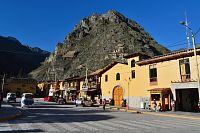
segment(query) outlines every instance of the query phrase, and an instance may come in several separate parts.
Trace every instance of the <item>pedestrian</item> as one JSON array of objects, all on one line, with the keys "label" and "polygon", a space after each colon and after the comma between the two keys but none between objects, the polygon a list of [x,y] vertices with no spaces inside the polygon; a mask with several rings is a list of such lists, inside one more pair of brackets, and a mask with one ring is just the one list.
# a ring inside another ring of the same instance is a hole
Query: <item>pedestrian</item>
[{"label": "pedestrian", "polygon": [[124,107],[126,107],[126,106],[127,102],[126,104],[126,99],[124,99]]},{"label": "pedestrian", "polygon": [[122,102],[122,107],[124,107],[124,99],[122,99],[121,104]]},{"label": "pedestrian", "polygon": [[155,99],[154,99],[153,103],[154,107],[154,110],[157,111],[157,104]]},{"label": "pedestrian", "polygon": [[106,99],[105,98],[102,102],[103,106],[103,110],[105,110],[106,103]]},{"label": "pedestrian", "polygon": [[160,102],[158,105],[158,109],[161,113],[162,111],[162,107]]},{"label": "pedestrian", "polygon": [[173,113],[175,110],[175,100],[172,100],[171,105]]}]

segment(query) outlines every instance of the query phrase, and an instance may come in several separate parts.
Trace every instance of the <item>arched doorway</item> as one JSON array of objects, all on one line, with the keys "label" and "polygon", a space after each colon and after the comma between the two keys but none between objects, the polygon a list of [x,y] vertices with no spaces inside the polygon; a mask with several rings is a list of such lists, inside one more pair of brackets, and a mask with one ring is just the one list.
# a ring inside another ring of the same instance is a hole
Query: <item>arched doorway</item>
[{"label": "arched doorway", "polygon": [[113,93],[114,105],[117,106],[121,106],[122,105],[123,93],[123,88],[119,86],[117,86],[113,89]]}]

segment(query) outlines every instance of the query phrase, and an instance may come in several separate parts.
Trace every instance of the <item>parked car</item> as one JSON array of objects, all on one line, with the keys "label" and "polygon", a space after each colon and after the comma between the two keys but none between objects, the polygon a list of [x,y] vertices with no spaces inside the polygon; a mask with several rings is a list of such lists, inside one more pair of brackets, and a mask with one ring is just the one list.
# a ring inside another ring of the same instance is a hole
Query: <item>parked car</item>
[{"label": "parked car", "polygon": [[83,100],[83,106],[85,106],[89,107],[93,106],[93,101],[91,100]]},{"label": "parked car", "polygon": [[62,97],[59,97],[57,102],[60,104],[66,104],[66,99]]},{"label": "parked car", "polygon": [[16,102],[16,94],[14,93],[7,93],[6,99],[8,103],[12,101],[12,102]]},{"label": "parked car", "polygon": [[24,93],[22,94],[21,103],[21,107],[23,108],[24,107],[28,107],[32,105],[33,104],[34,104],[33,94],[31,93]]},{"label": "parked car", "polygon": [[78,100],[77,98],[75,102],[76,106],[85,106],[90,107],[88,106],[93,106],[93,102],[94,101],[90,100],[80,97]]}]

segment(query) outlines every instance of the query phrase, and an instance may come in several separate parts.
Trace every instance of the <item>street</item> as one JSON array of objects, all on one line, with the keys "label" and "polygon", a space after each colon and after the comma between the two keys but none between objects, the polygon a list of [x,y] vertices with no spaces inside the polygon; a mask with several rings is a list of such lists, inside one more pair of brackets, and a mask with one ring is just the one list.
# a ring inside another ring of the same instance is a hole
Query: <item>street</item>
[{"label": "street", "polygon": [[[86,133],[93,132],[98,132],[98,133],[102,132],[107,133],[112,132],[119,133],[123,132],[138,133],[167,133],[171,132],[180,133],[200,133],[200,120],[194,120],[179,118],[166,117],[149,115],[133,113],[120,111],[108,110],[105,111],[98,107],[76,107],[73,105],[58,105],[57,103],[49,102],[44,102],[40,100],[35,100],[35,104],[29,108],[22,109],[23,116],[14,120],[9,121],[0,123],[0,132],[82,132]],[[19,98],[17,103],[12,103],[19,108]]]}]

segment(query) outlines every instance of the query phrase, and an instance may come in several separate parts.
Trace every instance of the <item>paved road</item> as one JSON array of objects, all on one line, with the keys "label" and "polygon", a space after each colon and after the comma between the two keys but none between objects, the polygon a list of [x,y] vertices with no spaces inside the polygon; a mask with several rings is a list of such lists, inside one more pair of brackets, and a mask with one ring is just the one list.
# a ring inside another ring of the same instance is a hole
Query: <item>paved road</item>
[{"label": "paved road", "polygon": [[14,120],[6,122],[0,123],[0,132],[60,132],[77,132],[77,133],[81,132],[86,133],[94,132],[101,133],[109,133],[113,132],[118,133],[126,132],[135,133],[168,133],[172,132],[179,133],[200,133],[200,120],[191,120],[185,119],[156,116],[140,114],[132,113],[117,111],[103,111],[102,109],[93,107],[76,107],[73,105],[58,105],[54,103],[46,103],[41,101],[37,101],[33,107],[26,109],[22,110],[24,114],[21,118]]}]

